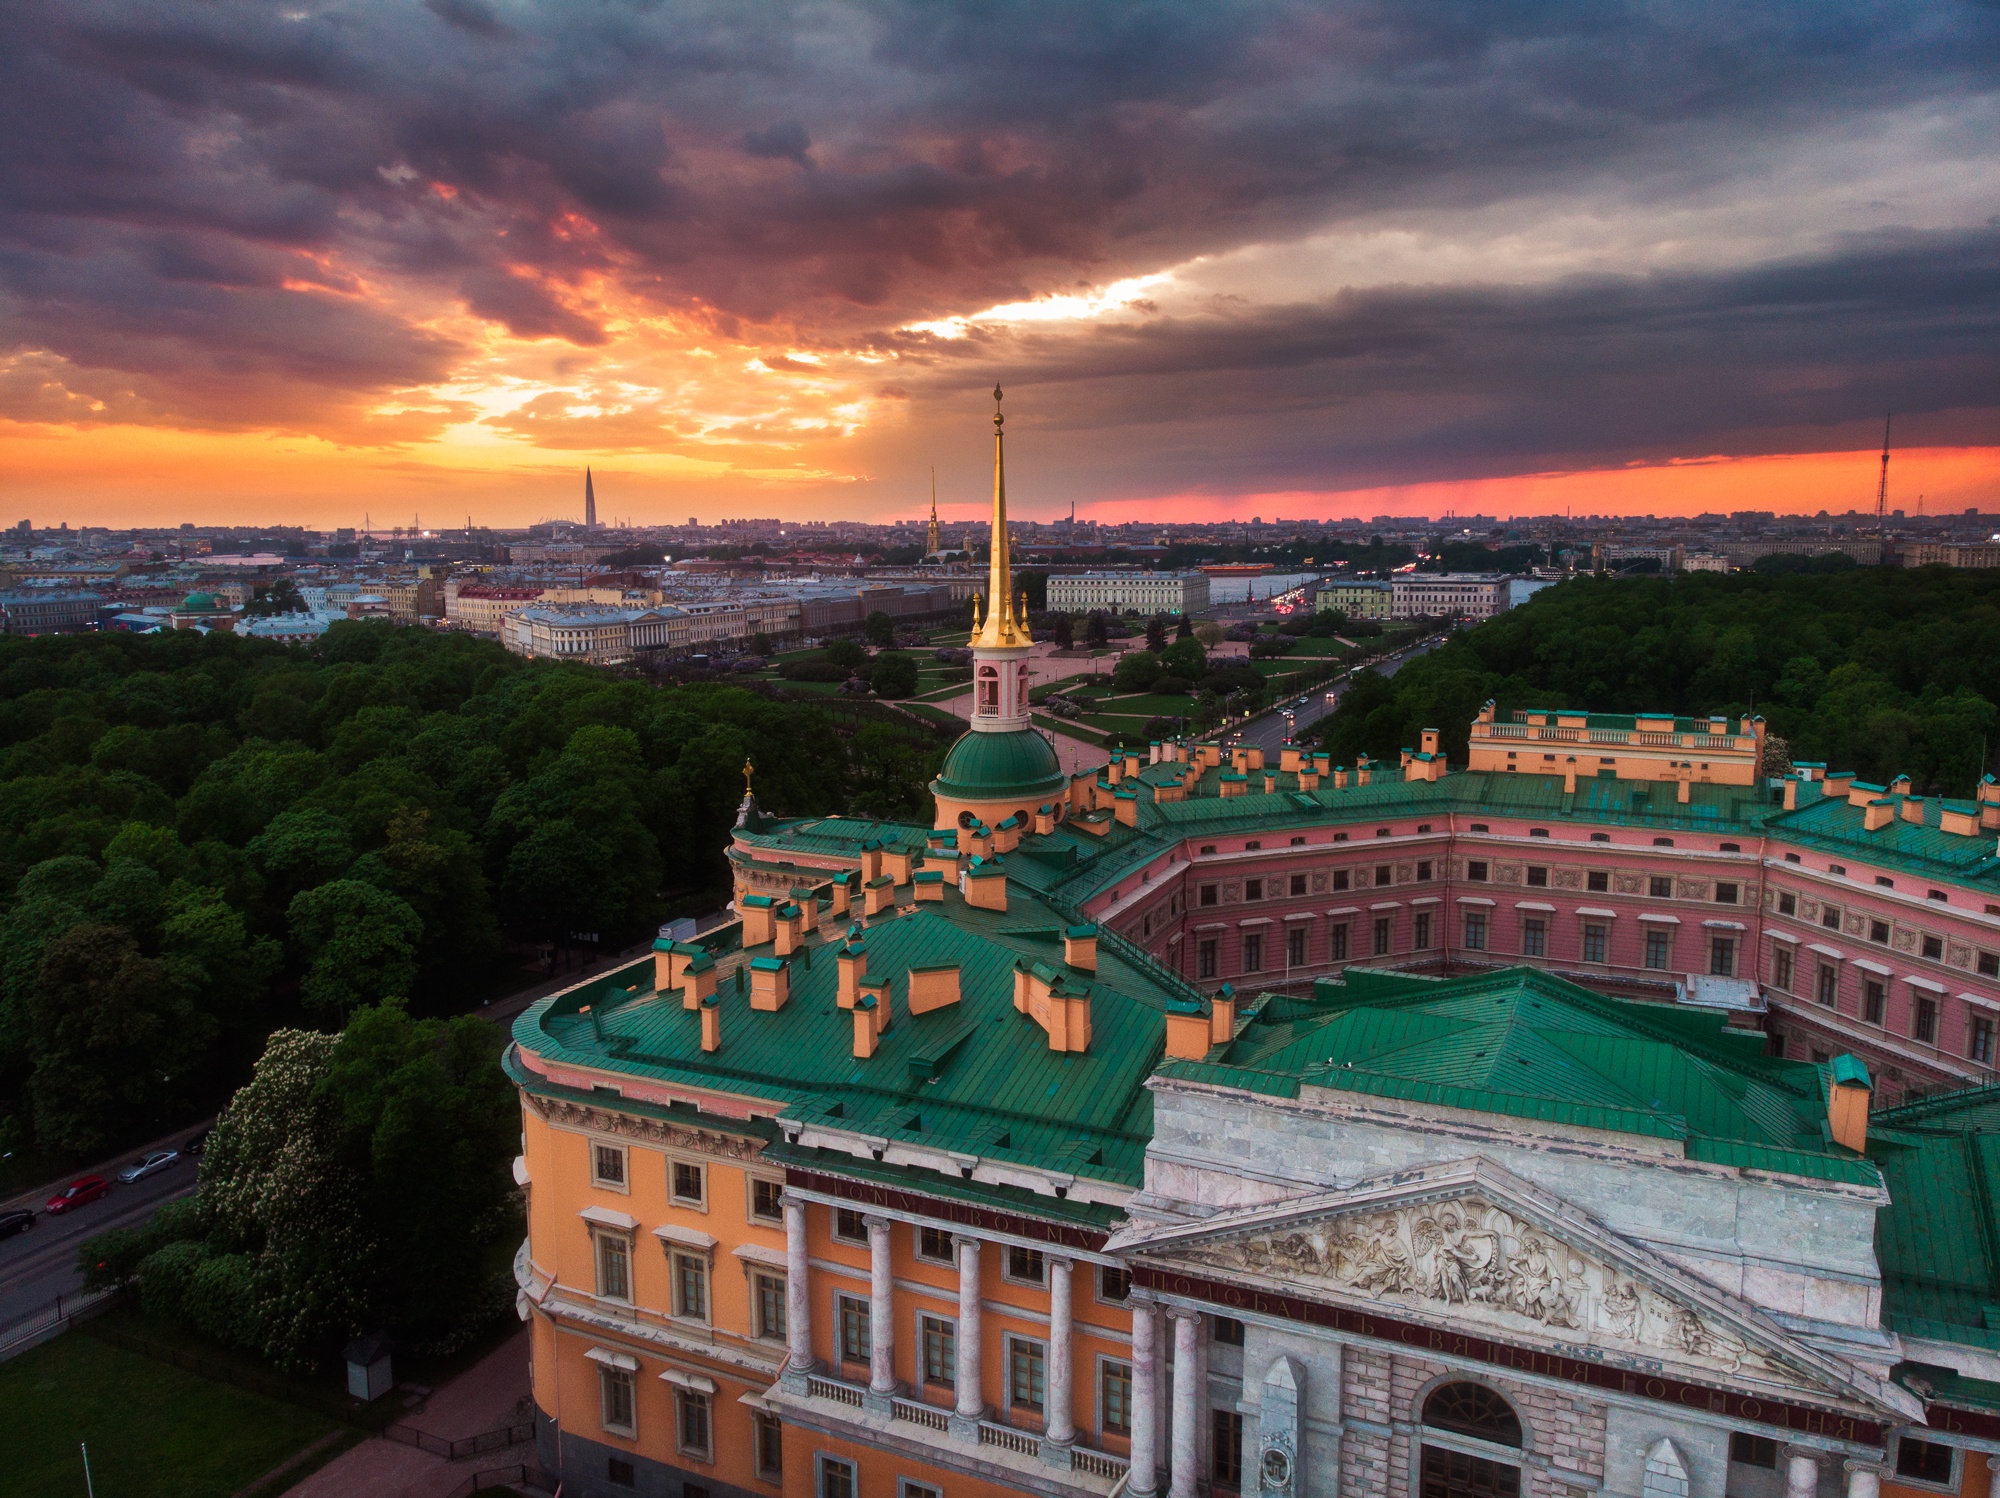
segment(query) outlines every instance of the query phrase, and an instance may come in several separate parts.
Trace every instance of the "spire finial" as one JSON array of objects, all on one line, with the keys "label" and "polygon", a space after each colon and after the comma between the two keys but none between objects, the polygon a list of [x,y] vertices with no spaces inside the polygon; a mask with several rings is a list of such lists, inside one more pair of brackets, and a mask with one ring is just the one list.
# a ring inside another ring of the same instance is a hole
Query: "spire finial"
[{"label": "spire finial", "polygon": [[754,771],[754,765],[751,759],[746,757],[742,771],[745,784],[746,797],[752,794],[752,779]]}]

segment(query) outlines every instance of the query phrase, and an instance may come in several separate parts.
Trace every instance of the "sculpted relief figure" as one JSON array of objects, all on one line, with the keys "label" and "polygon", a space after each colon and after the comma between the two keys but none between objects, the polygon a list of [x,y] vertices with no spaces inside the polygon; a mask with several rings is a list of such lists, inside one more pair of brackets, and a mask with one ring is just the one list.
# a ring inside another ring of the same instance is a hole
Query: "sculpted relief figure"
[{"label": "sculpted relief figure", "polygon": [[1185,1249],[1189,1259],[1304,1285],[1319,1279],[1366,1298],[1490,1311],[1501,1321],[1518,1318],[1552,1331],[1574,1331],[1590,1338],[1722,1365],[1731,1371],[1778,1373],[1778,1369],[1736,1337],[1610,1266],[1586,1260],[1530,1223],[1473,1197],[1382,1212],[1334,1216],[1320,1222]]}]

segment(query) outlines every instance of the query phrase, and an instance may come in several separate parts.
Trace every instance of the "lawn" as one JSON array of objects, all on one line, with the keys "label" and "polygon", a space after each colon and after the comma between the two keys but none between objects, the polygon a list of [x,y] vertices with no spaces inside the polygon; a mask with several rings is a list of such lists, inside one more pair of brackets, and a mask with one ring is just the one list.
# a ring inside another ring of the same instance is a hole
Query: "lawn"
[{"label": "lawn", "polygon": [[57,1495],[85,1492],[79,1444],[87,1441],[95,1490],[109,1498],[226,1498],[337,1427],[333,1422],[296,1406],[206,1379],[138,1354],[123,1351],[82,1332],[71,1332],[0,1365],[0,1407],[6,1408],[11,1429],[6,1480],[13,1491]]},{"label": "lawn", "polygon": [[1155,716],[1183,717],[1191,713],[1194,707],[1194,699],[1186,695],[1176,696],[1149,694],[1100,699],[1096,705],[1100,712],[1137,716],[1143,719]]}]

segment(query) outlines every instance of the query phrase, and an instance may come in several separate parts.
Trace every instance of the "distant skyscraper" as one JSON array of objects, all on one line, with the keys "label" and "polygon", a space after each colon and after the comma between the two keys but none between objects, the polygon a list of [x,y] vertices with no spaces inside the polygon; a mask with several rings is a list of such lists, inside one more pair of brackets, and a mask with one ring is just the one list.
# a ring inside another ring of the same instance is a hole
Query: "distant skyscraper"
[{"label": "distant skyscraper", "polygon": [[595,528],[597,524],[596,505],[593,480],[589,467],[587,465],[584,504],[584,523],[587,528]]}]

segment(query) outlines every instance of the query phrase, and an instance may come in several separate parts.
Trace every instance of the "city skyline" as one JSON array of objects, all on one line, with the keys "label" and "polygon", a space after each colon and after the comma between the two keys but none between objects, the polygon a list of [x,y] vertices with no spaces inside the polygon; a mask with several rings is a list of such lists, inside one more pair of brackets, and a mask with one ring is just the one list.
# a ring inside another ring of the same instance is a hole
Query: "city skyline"
[{"label": "city skyline", "polygon": [[1008,387],[1022,517],[1193,520],[1246,516],[1871,509],[1883,413],[1897,411],[1891,508],[1999,509],[1996,21],[1972,5],[1911,12],[1468,13],[1276,9],[1109,12],[576,10],[437,0],[425,7],[19,9],[1,63],[18,150],[0,168],[0,477],[22,513],[80,524],[296,522],[325,528],[412,510],[507,527],[580,509],[581,469],[593,466],[604,512],[646,524],[731,514],[920,520],[935,464],[943,519],[973,519],[982,501],[982,390]]}]

